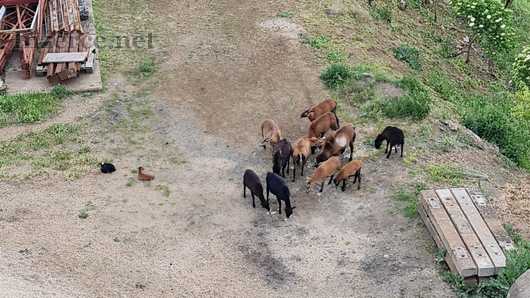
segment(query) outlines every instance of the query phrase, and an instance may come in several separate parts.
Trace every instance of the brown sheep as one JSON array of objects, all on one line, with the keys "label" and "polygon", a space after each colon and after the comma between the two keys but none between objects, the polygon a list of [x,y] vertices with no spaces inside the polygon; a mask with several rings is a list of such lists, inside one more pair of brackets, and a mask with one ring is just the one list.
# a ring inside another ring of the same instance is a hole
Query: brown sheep
[{"label": "brown sheep", "polygon": [[274,120],[269,119],[262,121],[261,128],[261,132],[263,139],[261,143],[264,148],[266,148],[266,147],[265,143],[269,142],[273,148],[282,138],[281,135],[281,131],[279,127]]},{"label": "brown sheep", "polygon": [[301,114],[301,118],[305,118],[306,117],[311,121],[313,121],[322,115],[328,112],[332,112],[335,113],[337,104],[334,100],[330,99],[326,99],[318,104],[312,106]]},{"label": "brown sheep", "polygon": [[316,183],[321,183],[321,188],[319,192],[322,192],[324,188],[324,183],[327,177],[331,177],[328,183],[329,185],[332,181],[334,173],[341,167],[341,160],[337,157],[331,157],[326,161],[321,164],[315,171],[312,176],[307,179],[307,190],[309,191],[313,185],[318,184]]},{"label": "brown sheep", "polygon": [[363,164],[362,160],[355,160],[350,162],[342,167],[338,174],[334,177],[334,182],[337,187],[342,181],[342,191],[345,191],[347,178],[354,177],[353,184],[354,186],[358,178],[358,191],[361,186],[361,171]]},{"label": "brown sheep", "polygon": [[321,138],[329,129],[337,130],[339,127],[339,121],[335,114],[331,113],[332,112],[327,112],[312,122],[309,129],[308,134],[309,138],[314,137]]},{"label": "brown sheep", "polygon": [[303,176],[305,166],[308,158],[312,153],[312,147],[320,145],[320,140],[317,138],[301,137],[303,138],[298,139],[294,145],[292,154],[294,166],[293,169],[293,182],[295,182],[296,176],[296,167],[299,166],[301,167],[301,176]]},{"label": "brown sheep", "polygon": [[356,138],[356,134],[355,129],[352,124],[348,123],[335,132],[333,132],[326,134],[325,144],[322,151],[316,158],[317,165],[332,156],[338,156],[344,153],[348,144],[350,149],[350,154],[349,161],[353,160],[352,159],[353,151],[353,145]]}]

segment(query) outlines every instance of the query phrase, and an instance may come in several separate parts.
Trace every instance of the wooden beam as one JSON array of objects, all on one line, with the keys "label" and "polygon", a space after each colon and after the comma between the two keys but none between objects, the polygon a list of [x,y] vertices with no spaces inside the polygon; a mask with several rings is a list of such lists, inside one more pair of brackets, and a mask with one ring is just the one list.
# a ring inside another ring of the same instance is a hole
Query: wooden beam
[{"label": "wooden beam", "polygon": [[450,258],[455,267],[454,271],[461,275],[463,278],[476,276],[478,271],[476,265],[451,220],[448,214],[437,195],[434,191],[429,190],[427,191],[423,191],[421,201],[427,214],[432,220],[432,224],[438,233],[447,251],[447,257]]},{"label": "wooden beam", "polygon": [[477,266],[479,277],[490,276],[495,275],[495,267],[488,254],[472,228],[470,222],[468,221],[453,195],[449,189],[441,189],[435,191],[450,217],[454,225],[458,231],[463,241]]}]

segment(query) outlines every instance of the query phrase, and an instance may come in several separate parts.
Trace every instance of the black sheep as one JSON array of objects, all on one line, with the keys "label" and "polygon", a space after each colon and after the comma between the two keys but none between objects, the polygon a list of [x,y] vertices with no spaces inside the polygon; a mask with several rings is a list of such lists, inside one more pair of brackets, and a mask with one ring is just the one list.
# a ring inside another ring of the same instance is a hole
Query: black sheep
[{"label": "black sheep", "polygon": [[269,192],[275,195],[278,201],[279,207],[279,214],[281,214],[281,201],[283,200],[285,203],[285,209],[286,217],[289,218],[293,212],[292,210],[296,207],[291,207],[290,198],[290,192],[288,187],[284,179],[278,175],[270,172],[268,172],[266,177],[267,189],[267,200],[269,200]]},{"label": "black sheep", "polygon": [[244,173],[243,182],[244,194],[244,198],[246,198],[246,188],[249,188],[252,198],[252,204],[254,208],[256,208],[255,203],[255,195],[259,198],[262,207],[270,211],[269,201],[264,199],[263,188],[260,179],[257,174],[253,170],[247,169]]},{"label": "black sheep", "polygon": [[401,157],[403,157],[404,143],[404,135],[402,130],[396,127],[389,126],[384,129],[382,133],[378,135],[375,141],[375,148],[378,149],[380,148],[383,141],[386,140],[387,144],[386,145],[385,153],[388,153],[386,158],[389,158],[394,147],[396,154],[397,152],[397,145],[401,146]]},{"label": "black sheep", "polygon": [[293,150],[290,142],[285,139],[281,139],[275,147],[273,154],[273,173],[283,176],[281,177],[285,177],[285,170],[287,167],[287,174],[289,174],[290,160]]},{"label": "black sheep", "polygon": [[100,165],[100,169],[102,173],[107,174],[108,174],[112,173],[116,171],[116,169],[114,165],[109,163],[101,163]]}]

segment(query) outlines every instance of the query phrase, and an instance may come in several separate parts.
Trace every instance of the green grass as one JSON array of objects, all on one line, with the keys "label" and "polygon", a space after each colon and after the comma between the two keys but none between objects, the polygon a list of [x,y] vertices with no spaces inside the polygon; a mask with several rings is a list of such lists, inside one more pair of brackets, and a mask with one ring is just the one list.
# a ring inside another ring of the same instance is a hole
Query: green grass
[{"label": "green grass", "polygon": [[339,87],[344,85],[352,76],[352,72],[348,66],[343,64],[332,64],[322,71],[320,78],[327,87],[331,89],[335,89]]},{"label": "green grass", "polygon": [[392,9],[391,11],[390,7],[384,6],[377,6],[373,8],[372,8],[370,12],[370,13],[374,19],[388,23],[392,23],[392,17],[393,19],[392,13]]},{"label": "green grass", "polygon": [[80,134],[80,125],[55,124],[44,131],[22,135],[11,141],[4,142],[0,142],[0,179],[6,179],[27,178],[35,176],[46,175],[56,172],[60,172],[66,179],[77,179],[91,168],[96,166],[97,162],[92,154],[89,146],[85,144],[84,140]]},{"label": "green grass", "polygon": [[428,174],[430,179],[434,182],[441,183],[448,183],[451,185],[460,185],[465,178],[465,174],[462,169],[457,167],[443,164],[438,165],[431,165],[427,166],[426,170]]},{"label": "green grass", "polygon": [[387,117],[394,118],[409,118],[413,120],[420,120],[425,118],[430,112],[431,99],[429,93],[417,79],[413,77],[405,77],[398,82],[398,86],[402,89],[407,91],[407,94],[397,98],[386,99],[383,103],[382,108],[383,112]]},{"label": "green grass", "polygon": [[282,11],[277,14],[277,17],[286,18],[291,18],[294,14],[293,12],[289,11]]},{"label": "green grass", "polygon": [[141,78],[145,78],[149,77],[155,72],[157,68],[155,62],[155,60],[151,57],[144,57],[137,67],[137,71]]},{"label": "green grass", "polygon": [[61,85],[54,87],[50,93],[31,93],[11,95],[4,95],[0,96],[0,127],[8,126],[13,124],[32,123],[47,119],[48,117],[58,111],[60,105],[63,99],[72,94]]},{"label": "green grass", "polygon": [[425,189],[425,185],[419,183],[413,186],[405,187],[400,188],[393,196],[394,200],[399,201],[400,208],[404,216],[411,219],[418,216],[417,206],[418,202],[418,198],[421,192]]},{"label": "green grass", "polygon": [[419,50],[417,48],[411,47],[407,45],[401,45],[401,46],[393,49],[394,57],[399,60],[408,64],[410,68],[419,71],[422,69],[421,59]]},{"label": "green grass", "polygon": [[310,37],[306,37],[303,41],[303,43],[308,44],[311,48],[316,49],[324,49],[329,47],[331,43],[331,41],[329,37],[322,35],[318,35],[320,36]]}]

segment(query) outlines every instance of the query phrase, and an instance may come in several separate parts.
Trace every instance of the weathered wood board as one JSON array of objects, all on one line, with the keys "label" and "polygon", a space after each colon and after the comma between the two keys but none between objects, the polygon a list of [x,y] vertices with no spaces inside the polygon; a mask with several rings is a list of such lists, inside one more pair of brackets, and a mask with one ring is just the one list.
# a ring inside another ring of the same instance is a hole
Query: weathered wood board
[{"label": "weathered wood board", "polygon": [[432,225],[438,233],[446,251],[447,251],[447,258],[449,258],[454,265],[456,272],[465,278],[477,275],[478,270],[469,252],[466,248],[455,227],[452,223],[448,214],[434,191],[424,191],[422,194],[422,203],[429,217],[432,221]]},{"label": "weathered wood board", "polygon": [[86,61],[88,54],[88,52],[66,52],[62,53],[47,53],[42,62],[42,64],[57,63],[78,62],[82,62]]},{"label": "weathered wood board", "polygon": [[506,258],[501,249],[498,243],[486,224],[484,220],[475,206],[466,190],[463,188],[456,188],[451,190],[453,195],[455,198],[477,236],[482,244],[492,262],[495,267],[495,274],[498,274],[502,268],[506,267]]},{"label": "weathered wood board", "polygon": [[[463,188],[453,188],[423,191],[418,211],[438,247],[447,250],[446,260],[451,270],[465,278],[472,277],[487,277],[497,275],[506,265],[506,258],[503,251],[511,242],[505,232],[500,234],[502,239],[498,239],[490,226],[501,227],[497,220],[490,224],[489,218],[495,219],[493,210],[485,209],[489,214],[485,218],[481,212],[482,208],[486,208],[485,199],[480,193]],[[504,234],[508,239],[504,239]]]}]

